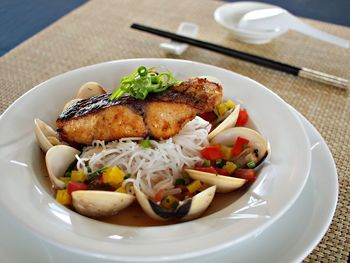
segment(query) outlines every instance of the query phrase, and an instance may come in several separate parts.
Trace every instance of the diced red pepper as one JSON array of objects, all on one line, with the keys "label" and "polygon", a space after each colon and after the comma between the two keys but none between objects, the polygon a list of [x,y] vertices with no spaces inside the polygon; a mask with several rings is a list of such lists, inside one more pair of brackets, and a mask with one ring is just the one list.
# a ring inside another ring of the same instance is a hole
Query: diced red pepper
[{"label": "diced red pepper", "polygon": [[216,120],[217,119],[217,115],[212,111],[211,112],[207,112],[200,115],[199,116],[203,119],[209,122],[212,122]]},{"label": "diced red pepper", "polygon": [[236,126],[242,126],[246,125],[249,119],[249,117],[247,111],[244,109],[240,109],[236,124]]},{"label": "diced red pepper", "polygon": [[187,185],[179,185],[176,187],[181,189],[181,192],[177,194],[173,195],[180,200],[184,200],[185,196],[188,194],[188,190],[186,186]]},{"label": "diced red pepper", "polygon": [[88,190],[88,188],[86,184],[82,182],[74,181],[72,181],[67,184],[67,192],[70,194],[75,191],[82,190]]},{"label": "diced red pepper", "polygon": [[225,176],[229,176],[228,170],[227,172],[225,169],[219,168],[215,168],[216,172],[221,175]]},{"label": "diced red pepper", "polygon": [[154,201],[156,202],[160,202],[164,196],[164,190],[161,190],[157,192],[154,197]]},{"label": "diced red pepper", "polygon": [[216,174],[217,172],[215,168],[211,166],[207,167],[198,167],[192,168],[195,170],[209,173],[213,173]]},{"label": "diced red pepper", "polygon": [[223,153],[221,151],[220,145],[212,145],[205,147],[201,152],[202,157],[207,160],[216,160],[223,159]]},{"label": "diced red pepper", "polygon": [[252,182],[256,180],[256,171],[253,169],[237,169],[234,174],[235,177],[238,177]]},{"label": "diced red pepper", "polygon": [[246,139],[241,137],[237,137],[237,139],[235,143],[232,148],[231,153],[234,156],[238,156],[244,149],[244,145],[247,145],[249,142],[250,141]]}]

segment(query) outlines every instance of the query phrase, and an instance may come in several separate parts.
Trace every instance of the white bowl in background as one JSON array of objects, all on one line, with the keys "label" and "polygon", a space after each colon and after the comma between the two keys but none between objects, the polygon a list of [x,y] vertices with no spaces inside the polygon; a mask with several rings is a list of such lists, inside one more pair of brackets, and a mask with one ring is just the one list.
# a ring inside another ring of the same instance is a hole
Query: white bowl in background
[{"label": "white bowl in background", "polygon": [[232,33],[234,37],[240,41],[247,43],[254,44],[262,44],[270,42],[273,39],[285,33],[288,30],[272,31],[266,32],[254,31],[242,28],[241,29],[238,25],[242,17],[247,13],[254,10],[264,9],[276,7],[273,5],[257,2],[237,2],[235,3],[231,3],[225,4],[217,8],[214,13],[214,17],[216,22],[228,29]]}]

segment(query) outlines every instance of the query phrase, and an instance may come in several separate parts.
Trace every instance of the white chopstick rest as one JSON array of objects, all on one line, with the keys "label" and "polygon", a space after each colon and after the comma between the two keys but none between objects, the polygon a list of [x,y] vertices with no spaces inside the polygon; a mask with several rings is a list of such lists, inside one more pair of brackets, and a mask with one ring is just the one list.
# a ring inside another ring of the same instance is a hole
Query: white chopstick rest
[{"label": "white chopstick rest", "polygon": [[[179,55],[180,55],[188,48],[188,44],[186,44],[174,41],[170,41],[172,42],[162,43],[161,42],[160,47],[168,53]],[[195,38],[196,38],[197,34],[198,34],[199,28],[196,24],[188,22],[182,22],[179,26],[177,32],[177,34],[188,37]]]}]

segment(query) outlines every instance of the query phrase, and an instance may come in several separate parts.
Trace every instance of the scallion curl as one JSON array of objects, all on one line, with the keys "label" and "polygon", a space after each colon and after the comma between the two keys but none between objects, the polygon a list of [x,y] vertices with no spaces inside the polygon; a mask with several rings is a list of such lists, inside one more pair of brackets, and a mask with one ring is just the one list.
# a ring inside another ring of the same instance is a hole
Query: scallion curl
[{"label": "scallion curl", "polygon": [[111,100],[118,99],[125,94],[127,94],[137,99],[145,99],[149,93],[154,92],[160,92],[165,90],[171,86],[180,83],[170,72],[166,72],[156,73],[153,68],[148,68],[148,70],[145,66],[141,66],[130,75],[123,77],[120,82],[122,84],[113,93],[109,98]]}]

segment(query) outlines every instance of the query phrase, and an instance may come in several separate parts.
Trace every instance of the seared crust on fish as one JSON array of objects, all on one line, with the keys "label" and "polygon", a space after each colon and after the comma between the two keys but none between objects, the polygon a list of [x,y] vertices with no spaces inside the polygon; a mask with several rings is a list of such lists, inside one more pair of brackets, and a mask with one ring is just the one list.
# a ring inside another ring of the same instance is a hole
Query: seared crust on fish
[{"label": "seared crust on fish", "polygon": [[75,102],[62,112],[58,118],[56,123],[61,139],[72,144],[83,144],[87,145],[91,144],[93,140],[102,140],[109,141],[126,137],[143,137],[150,136],[157,139],[164,139],[169,138],[177,134],[187,122],[193,119],[197,114],[201,114],[213,110],[216,104],[221,101],[222,93],[222,86],[204,79],[193,78],[159,93],[150,93],[145,100],[140,100],[127,96],[111,101],[109,98],[110,94],[104,94]]}]

